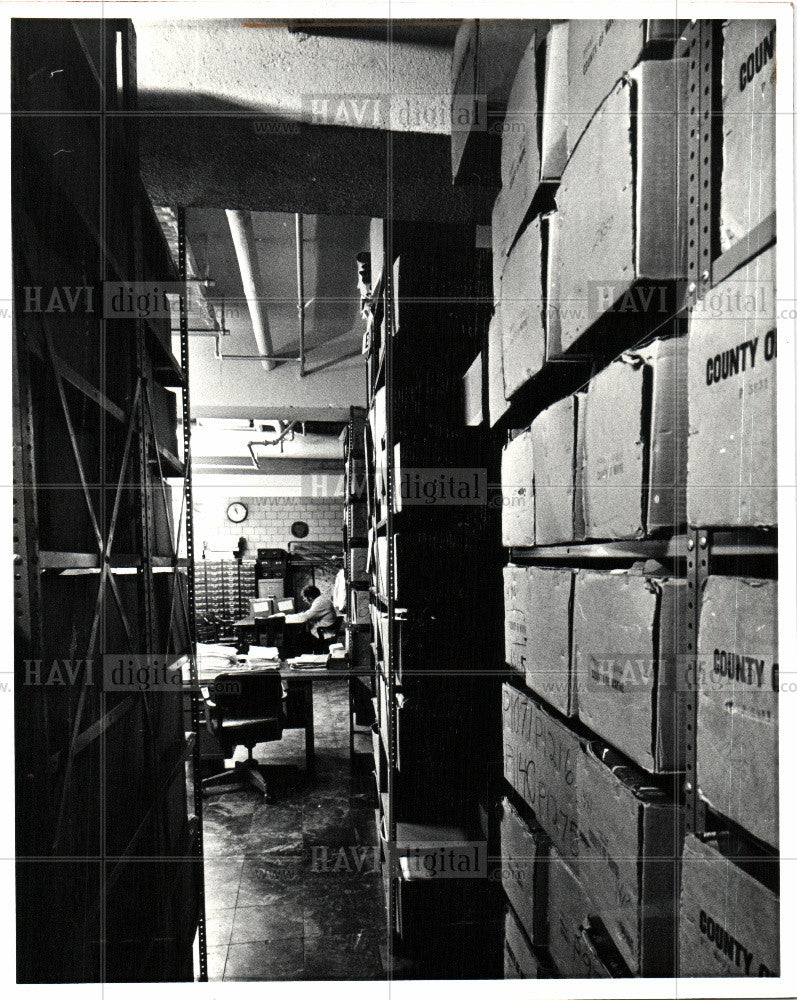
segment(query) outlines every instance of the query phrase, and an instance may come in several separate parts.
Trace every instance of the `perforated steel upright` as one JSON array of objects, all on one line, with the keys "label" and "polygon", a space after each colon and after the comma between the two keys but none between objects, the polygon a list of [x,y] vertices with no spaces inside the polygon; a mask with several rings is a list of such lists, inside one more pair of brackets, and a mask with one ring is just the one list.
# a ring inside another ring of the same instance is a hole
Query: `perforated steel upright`
[{"label": "perforated steel upright", "polygon": [[[186,547],[188,612],[187,618],[191,687],[191,715],[193,731],[196,737],[199,731],[201,710],[196,653],[196,612],[192,474],[191,467],[191,436],[188,323],[186,293],[187,271],[185,209],[181,206],[178,210],[178,272],[182,287],[179,300],[180,362],[183,374],[182,401],[183,455],[185,467],[184,491],[185,499]],[[199,981],[206,982],[208,977],[203,858],[203,809],[202,786],[200,779],[201,757],[199,738],[195,738],[193,752],[194,790],[194,807],[198,825],[196,853],[198,857],[199,913],[198,927]]]}]

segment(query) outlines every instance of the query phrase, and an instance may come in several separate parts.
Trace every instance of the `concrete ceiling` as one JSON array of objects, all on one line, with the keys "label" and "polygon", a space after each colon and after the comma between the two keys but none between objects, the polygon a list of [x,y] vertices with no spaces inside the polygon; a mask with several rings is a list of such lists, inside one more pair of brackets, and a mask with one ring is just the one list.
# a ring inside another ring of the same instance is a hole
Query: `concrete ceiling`
[{"label": "concrete ceiling", "polygon": [[377,22],[364,22],[340,21],[340,35],[326,24],[322,34],[291,30],[286,24],[261,18],[247,20],[227,19],[135,20],[139,106],[142,110],[175,112],[200,110],[211,100],[214,110],[247,111],[268,119],[448,134],[453,40],[451,24],[414,24],[410,33],[395,31],[389,45],[380,34]]},{"label": "concrete ceiling", "polygon": [[[221,325],[224,301],[224,332],[218,337],[192,333],[190,344],[192,414],[206,421],[223,418],[333,421],[347,419],[350,405],[365,405],[365,379],[355,257],[368,247],[368,228],[371,216],[455,223],[489,222],[494,192],[478,187],[452,187],[450,171],[450,81],[455,22],[396,22],[388,43],[383,20],[326,23],[223,20],[135,20],[142,176],[168,232],[175,205],[185,206],[190,273],[212,279],[203,308],[191,315],[191,327],[208,331]],[[304,213],[304,263],[307,375],[301,378],[298,364],[284,361],[268,372],[261,363],[225,209],[250,210],[272,345],[275,355],[298,355],[294,211]],[[244,474],[241,439],[197,429],[197,459],[208,467]],[[324,461],[305,440],[298,440],[287,455],[264,458],[260,470],[274,474],[293,463]]]},{"label": "concrete ceiling", "polygon": [[155,203],[306,214],[353,215],[458,223],[489,222],[494,193],[478,187],[452,187],[450,166],[450,80],[454,26],[449,22],[395,24],[391,43],[385,42],[379,22],[347,22],[295,32],[279,21],[187,20],[136,21],[142,176]]},{"label": "concrete ceiling", "polygon": [[[305,216],[303,220],[303,267],[305,302],[305,343],[308,369],[312,369],[320,356],[324,362],[334,356],[329,349],[334,341],[340,355],[360,348],[363,331],[356,280],[356,254],[368,248],[370,218],[352,217]],[[186,212],[187,239],[193,253],[197,275],[214,280],[204,293],[220,323],[223,305],[227,334],[219,339],[221,355],[243,355],[257,353],[237,260],[226,216],[221,209],[193,208]],[[252,219],[258,258],[264,284],[262,295],[266,305],[275,355],[298,355],[297,275],[295,221],[294,214],[253,212]]]},{"label": "concrete ceiling", "polygon": [[[365,368],[361,349],[364,326],[360,317],[355,255],[368,248],[369,218],[303,217],[305,321],[305,374],[302,378],[297,362],[279,362],[271,372],[263,369],[242,284],[241,274],[225,212],[214,208],[186,209],[186,236],[194,274],[211,282],[202,292],[205,308],[189,310],[192,412],[195,416],[254,419],[347,420],[349,406],[365,403]],[[294,214],[252,213],[256,252],[264,284],[258,296],[265,304],[275,355],[297,358],[299,353],[295,220]]]}]

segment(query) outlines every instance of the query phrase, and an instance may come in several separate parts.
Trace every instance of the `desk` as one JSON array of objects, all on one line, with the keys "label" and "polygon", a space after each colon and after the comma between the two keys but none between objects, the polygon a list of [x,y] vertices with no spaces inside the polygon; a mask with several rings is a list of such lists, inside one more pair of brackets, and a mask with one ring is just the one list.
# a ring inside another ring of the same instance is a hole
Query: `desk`
[{"label": "desk", "polygon": [[[269,631],[269,621],[271,625],[271,642],[281,645],[283,641],[287,641],[291,651],[303,649],[307,645],[299,639],[306,630],[306,624],[303,617],[299,614],[284,614],[249,616],[232,623],[239,643],[258,644],[261,640],[261,634]],[[280,637],[275,641],[274,630]]]},{"label": "desk", "polygon": [[[285,661],[256,661],[246,666],[225,666],[218,663],[203,664],[203,658],[199,657],[199,687],[210,684],[221,673],[227,673],[233,676],[251,670],[278,669],[287,686],[286,711],[287,717],[284,729],[304,728],[305,732],[305,747],[306,767],[308,774],[313,774],[315,761],[314,742],[313,684],[342,679],[350,680],[353,675],[370,676],[370,670],[350,667],[346,660],[332,660],[330,666],[320,665],[296,667]],[[203,758],[219,760],[220,750],[214,748],[215,741],[206,730],[204,721],[200,719],[200,746]],[[184,672],[184,690],[190,694],[190,680],[185,667]]]}]

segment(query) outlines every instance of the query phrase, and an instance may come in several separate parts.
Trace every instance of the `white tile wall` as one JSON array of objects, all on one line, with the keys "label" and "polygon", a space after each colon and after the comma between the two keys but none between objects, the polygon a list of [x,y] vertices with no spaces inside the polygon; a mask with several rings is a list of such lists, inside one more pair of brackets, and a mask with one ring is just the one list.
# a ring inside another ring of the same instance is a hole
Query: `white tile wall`
[{"label": "white tile wall", "polygon": [[[202,498],[195,506],[194,517],[196,557],[201,557],[203,544],[207,546],[208,557],[228,557],[237,546],[239,538],[243,536],[247,542],[247,553],[253,556],[258,547],[286,548],[289,541],[294,540],[290,532],[291,525],[298,520],[306,521],[310,529],[306,542],[332,541],[340,542],[342,538],[343,505],[341,498],[278,497],[274,498],[235,496]],[[226,516],[227,508],[232,501],[241,501],[249,511],[246,520],[240,524],[233,524]]]}]

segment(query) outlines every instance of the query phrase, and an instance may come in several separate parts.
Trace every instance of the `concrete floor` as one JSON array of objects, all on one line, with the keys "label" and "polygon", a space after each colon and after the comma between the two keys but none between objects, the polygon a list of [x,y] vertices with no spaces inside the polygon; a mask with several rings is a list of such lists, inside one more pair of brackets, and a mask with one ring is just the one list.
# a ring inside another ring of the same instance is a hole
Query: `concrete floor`
[{"label": "concrete floor", "polygon": [[[353,774],[349,759],[347,697],[345,681],[315,686],[316,775],[310,782],[304,777],[304,733],[300,730],[286,730],[281,741],[256,747],[255,756],[264,764],[299,765],[296,773],[276,771],[277,802],[267,805],[255,791],[226,793],[204,800],[205,874],[209,977],[210,981],[327,980],[385,980],[380,951],[384,952],[385,918],[372,799],[372,780],[368,772]],[[370,747],[370,734],[366,731],[357,738],[363,757]]]}]

